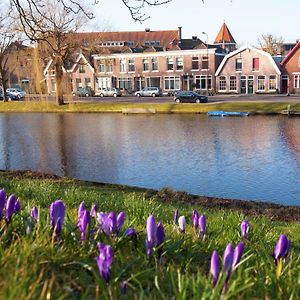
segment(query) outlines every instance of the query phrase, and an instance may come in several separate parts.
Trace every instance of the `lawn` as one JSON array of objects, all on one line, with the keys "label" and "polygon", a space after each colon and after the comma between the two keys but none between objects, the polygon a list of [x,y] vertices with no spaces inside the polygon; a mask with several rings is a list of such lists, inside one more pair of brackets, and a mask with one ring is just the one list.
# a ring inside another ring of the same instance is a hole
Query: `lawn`
[{"label": "lawn", "polygon": [[[53,177],[33,176],[19,173],[4,172],[0,174],[0,187],[4,189],[8,195],[13,194],[21,200],[21,210],[13,216],[8,226],[3,218],[1,225],[1,238],[0,299],[204,299],[254,299],[298,299],[300,295],[299,279],[300,269],[300,248],[299,223],[278,221],[259,215],[246,215],[238,211],[217,207],[212,208],[175,199],[165,199],[163,191],[158,192],[129,187],[88,183],[75,180]],[[91,223],[86,231],[87,236],[83,244],[77,224],[78,207],[82,200],[89,211],[93,203],[97,204],[99,212],[125,212],[126,216],[125,221],[118,233],[106,234],[100,231],[96,218],[91,218]],[[210,271],[210,259],[213,251],[217,250],[222,270],[223,251],[230,242],[235,247],[242,240],[245,246],[239,266],[232,272],[225,291],[226,274],[221,271],[217,284],[213,287]],[[163,244],[154,248],[149,258],[146,253],[146,220],[152,214],[157,222],[162,222],[166,237]],[[113,260],[110,271],[110,279],[108,283],[100,276],[96,260],[98,254],[97,243],[111,245],[113,252]],[[60,198],[66,206],[66,216],[59,236],[54,234],[50,224],[49,209],[50,204]],[[291,241],[291,247],[287,257],[276,266],[273,256],[275,245],[281,233],[286,235]],[[207,226],[204,240],[194,233],[192,218],[193,209],[205,215]],[[185,233],[180,232],[178,225],[173,223],[174,212],[177,207],[179,211],[179,216],[185,216],[187,223]],[[245,218],[249,221],[250,227],[247,240],[242,238],[240,224]],[[39,216],[36,223],[30,216],[30,212],[33,206],[38,206]],[[132,237],[124,233],[128,227],[134,228],[137,234]],[[160,251],[161,258],[157,259]]]}]

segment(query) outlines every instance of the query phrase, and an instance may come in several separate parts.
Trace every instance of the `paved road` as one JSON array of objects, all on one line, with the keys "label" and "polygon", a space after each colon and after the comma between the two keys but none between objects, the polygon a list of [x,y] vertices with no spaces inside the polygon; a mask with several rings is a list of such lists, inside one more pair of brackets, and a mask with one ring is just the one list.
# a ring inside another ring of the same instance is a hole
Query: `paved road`
[{"label": "paved road", "polygon": [[[300,95],[293,95],[289,96],[285,95],[280,95],[274,94],[276,95],[218,95],[209,97],[209,103],[224,102],[250,101],[257,102],[255,101],[286,102],[300,102]],[[118,98],[110,97],[104,97],[106,98],[98,97],[73,97],[72,101],[76,102],[95,103],[107,103],[111,102],[124,103],[124,102],[129,103],[169,103],[174,102],[174,98],[169,96],[157,97],[143,97],[127,96],[117,97]],[[40,100],[40,95],[28,95],[27,98],[29,100],[36,101]],[[44,95],[41,100],[55,101],[55,96]],[[70,100],[66,97],[65,101],[67,102]]]}]

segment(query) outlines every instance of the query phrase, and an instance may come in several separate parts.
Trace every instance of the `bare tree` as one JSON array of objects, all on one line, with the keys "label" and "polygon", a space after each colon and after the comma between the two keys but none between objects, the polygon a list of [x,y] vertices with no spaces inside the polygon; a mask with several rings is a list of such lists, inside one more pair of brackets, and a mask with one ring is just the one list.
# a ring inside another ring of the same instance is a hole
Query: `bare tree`
[{"label": "bare tree", "polygon": [[15,40],[17,35],[15,31],[15,25],[13,20],[10,15],[11,11],[9,6],[1,4],[0,7],[0,80],[2,88],[3,98],[4,101],[7,101],[6,93],[7,83],[9,79],[9,68],[8,64],[9,56],[9,51],[12,44]]},{"label": "bare tree", "polygon": [[277,37],[272,34],[264,34],[258,40],[258,42],[261,48],[262,49],[267,52],[271,54],[272,56],[280,54],[282,54],[283,49],[282,47],[284,42],[282,37]]}]

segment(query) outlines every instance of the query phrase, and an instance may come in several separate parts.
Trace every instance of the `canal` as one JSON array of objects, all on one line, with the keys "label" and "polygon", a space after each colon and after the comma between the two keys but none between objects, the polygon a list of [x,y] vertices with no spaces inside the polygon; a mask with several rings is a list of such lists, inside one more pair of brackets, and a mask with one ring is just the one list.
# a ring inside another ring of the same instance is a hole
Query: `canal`
[{"label": "canal", "polygon": [[109,183],[122,184],[158,189],[165,187],[200,195],[239,199],[268,201],[288,205],[300,205],[300,118],[288,118],[284,116],[254,116],[237,118],[212,118],[202,115],[134,115],[79,113],[58,114],[24,113],[2,113],[0,117],[0,169],[31,170],[44,172],[86,180]]}]

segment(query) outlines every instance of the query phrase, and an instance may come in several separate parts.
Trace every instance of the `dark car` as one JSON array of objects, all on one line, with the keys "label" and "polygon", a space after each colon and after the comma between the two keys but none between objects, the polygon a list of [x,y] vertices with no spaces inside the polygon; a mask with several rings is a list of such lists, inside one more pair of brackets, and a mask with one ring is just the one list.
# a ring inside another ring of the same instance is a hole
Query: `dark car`
[{"label": "dark car", "polygon": [[89,97],[94,96],[94,92],[92,88],[88,87],[82,88],[84,87],[78,87],[76,91],[76,92],[73,93],[73,96],[85,97]]},{"label": "dark car", "polygon": [[179,91],[174,97],[174,101],[177,103],[183,102],[188,103],[207,103],[208,101],[208,97],[197,93],[192,91]]}]

